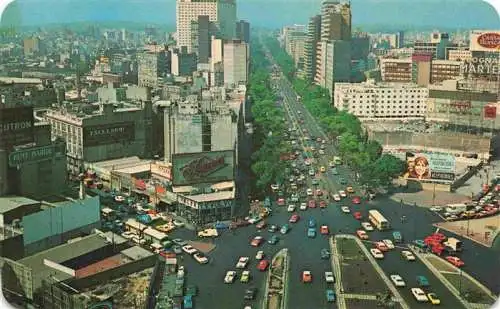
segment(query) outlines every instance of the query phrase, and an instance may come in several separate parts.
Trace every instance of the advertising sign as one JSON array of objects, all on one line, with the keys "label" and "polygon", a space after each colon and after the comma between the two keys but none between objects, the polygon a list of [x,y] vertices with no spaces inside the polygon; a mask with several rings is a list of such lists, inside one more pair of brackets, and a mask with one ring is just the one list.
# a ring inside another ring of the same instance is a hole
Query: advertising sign
[{"label": "advertising sign", "polygon": [[455,177],[455,157],[449,154],[433,153],[418,153],[411,156],[407,156],[408,171],[407,172],[409,179],[425,180],[428,179],[453,181]]},{"label": "advertising sign", "polygon": [[25,149],[18,150],[10,153],[8,162],[10,167],[14,167],[26,163],[30,163],[42,161],[50,159],[56,156],[59,157],[65,156],[66,152],[65,143],[59,143],[46,146],[36,147]]},{"label": "advertising sign", "polygon": [[500,31],[496,30],[489,31],[473,31],[470,36],[470,51],[481,51],[492,52],[500,50]]},{"label": "advertising sign", "polygon": [[83,133],[83,141],[85,146],[96,146],[108,144],[118,143],[132,141],[135,139],[135,127],[134,122],[122,122],[112,124],[89,126],[84,128]]},{"label": "advertising sign", "polygon": [[497,58],[489,57],[475,57],[470,59],[463,61],[460,65],[461,74],[469,74],[473,76],[496,75],[499,73],[499,61]]},{"label": "advertising sign", "polygon": [[33,131],[34,127],[34,123],[33,106],[21,106],[23,107],[5,108],[0,108],[0,146],[12,146],[30,143],[34,141]]},{"label": "advertising sign", "polygon": [[229,150],[227,151],[223,151],[205,152],[185,154],[174,154],[172,157],[172,167],[173,185],[187,185],[199,183],[209,183],[232,180],[234,179],[234,151]]},{"label": "advertising sign", "polygon": [[159,176],[166,179],[171,180],[172,180],[172,165],[170,164],[155,163],[151,164],[151,173],[154,175]]},{"label": "advertising sign", "polygon": [[497,111],[497,107],[494,105],[489,104],[484,106],[484,118],[487,119],[496,119]]}]

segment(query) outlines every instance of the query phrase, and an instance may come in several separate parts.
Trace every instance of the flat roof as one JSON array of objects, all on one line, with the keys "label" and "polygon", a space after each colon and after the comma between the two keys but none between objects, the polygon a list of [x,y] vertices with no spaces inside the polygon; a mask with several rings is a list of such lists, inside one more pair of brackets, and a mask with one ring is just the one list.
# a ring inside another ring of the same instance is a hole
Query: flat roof
[{"label": "flat roof", "polygon": [[24,84],[42,84],[42,80],[37,78],[26,78],[8,77],[0,77],[0,83],[5,83]]},{"label": "flat roof", "polygon": [[153,253],[141,247],[137,246],[132,246],[134,247],[131,247],[121,251],[121,254],[133,260],[139,260],[144,258],[153,255]]},{"label": "flat roof", "polygon": [[142,232],[145,234],[159,240],[162,240],[168,237],[168,235],[153,228],[149,227]]},{"label": "flat roof", "polygon": [[40,204],[40,202],[33,200],[32,199],[20,196],[8,196],[6,197],[0,197],[0,213],[5,213],[12,210],[25,205]]},{"label": "flat roof", "polygon": [[142,223],[141,223],[134,219],[130,218],[125,223],[125,225],[130,226],[133,228],[143,230],[148,227],[148,226]]},{"label": "flat roof", "polygon": [[204,194],[185,196],[188,198],[194,201],[199,202],[206,202],[222,200],[234,199],[235,196],[234,191],[223,191],[219,192]]},{"label": "flat roof", "polygon": [[123,264],[122,257],[119,253],[118,255],[112,256],[104,259],[92,264],[86,266],[75,271],[76,278],[82,278],[90,276],[110,269],[115,268]]},{"label": "flat roof", "polygon": [[126,174],[136,174],[150,171],[151,169],[151,161],[146,161],[142,163],[132,166],[121,168],[115,171]]},{"label": "flat roof", "polygon": [[234,181],[225,181],[227,182],[223,182],[217,183],[212,185],[211,188],[217,190],[221,190],[233,188],[235,185]]}]

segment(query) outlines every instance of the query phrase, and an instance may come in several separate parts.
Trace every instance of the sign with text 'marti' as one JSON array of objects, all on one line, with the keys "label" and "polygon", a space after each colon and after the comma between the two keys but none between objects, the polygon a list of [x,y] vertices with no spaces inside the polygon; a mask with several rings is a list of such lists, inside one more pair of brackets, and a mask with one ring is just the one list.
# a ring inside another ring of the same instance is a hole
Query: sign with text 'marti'
[{"label": "sign with text 'marti'", "polygon": [[233,180],[234,178],[234,152],[232,149],[227,151],[218,151],[183,154],[174,154],[172,157],[172,182],[174,186],[195,184],[198,183],[210,183]]}]

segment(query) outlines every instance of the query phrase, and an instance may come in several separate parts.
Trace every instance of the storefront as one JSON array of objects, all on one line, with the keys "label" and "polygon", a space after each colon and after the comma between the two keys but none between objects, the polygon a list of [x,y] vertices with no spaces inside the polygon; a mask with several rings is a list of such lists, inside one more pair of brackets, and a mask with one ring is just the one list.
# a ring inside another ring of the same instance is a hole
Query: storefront
[{"label": "storefront", "polygon": [[199,226],[209,223],[220,221],[231,220],[234,208],[234,191],[222,191],[214,193],[194,195],[187,196],[183,195],[178,195],[177,198],[178,205],[177,209],[178,215],[186,218],[189,222]]}]

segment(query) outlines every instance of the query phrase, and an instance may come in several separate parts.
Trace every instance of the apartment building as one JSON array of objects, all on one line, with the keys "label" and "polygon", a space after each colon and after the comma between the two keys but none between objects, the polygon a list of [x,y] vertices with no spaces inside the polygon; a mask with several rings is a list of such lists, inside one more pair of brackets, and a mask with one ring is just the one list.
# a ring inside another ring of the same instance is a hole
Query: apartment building
[{"label": "apartment building", "polygon": [[308,25],[307,32],[307,37],[304,43],[304,52],[303,77],[311,82],[313,80],[316,74],[316,50],[317,44],[320,40],[321,34],[321,15],[317,15],[310,18]]},{"label": "apartment building", "polygon": [[224,84],[229,87],[235,87],[240,84],[246,84],[248,79],[249,57],[249,48],[248,44],[240,40],[233,40],[225,43],[224,42],[223,49]]}]

